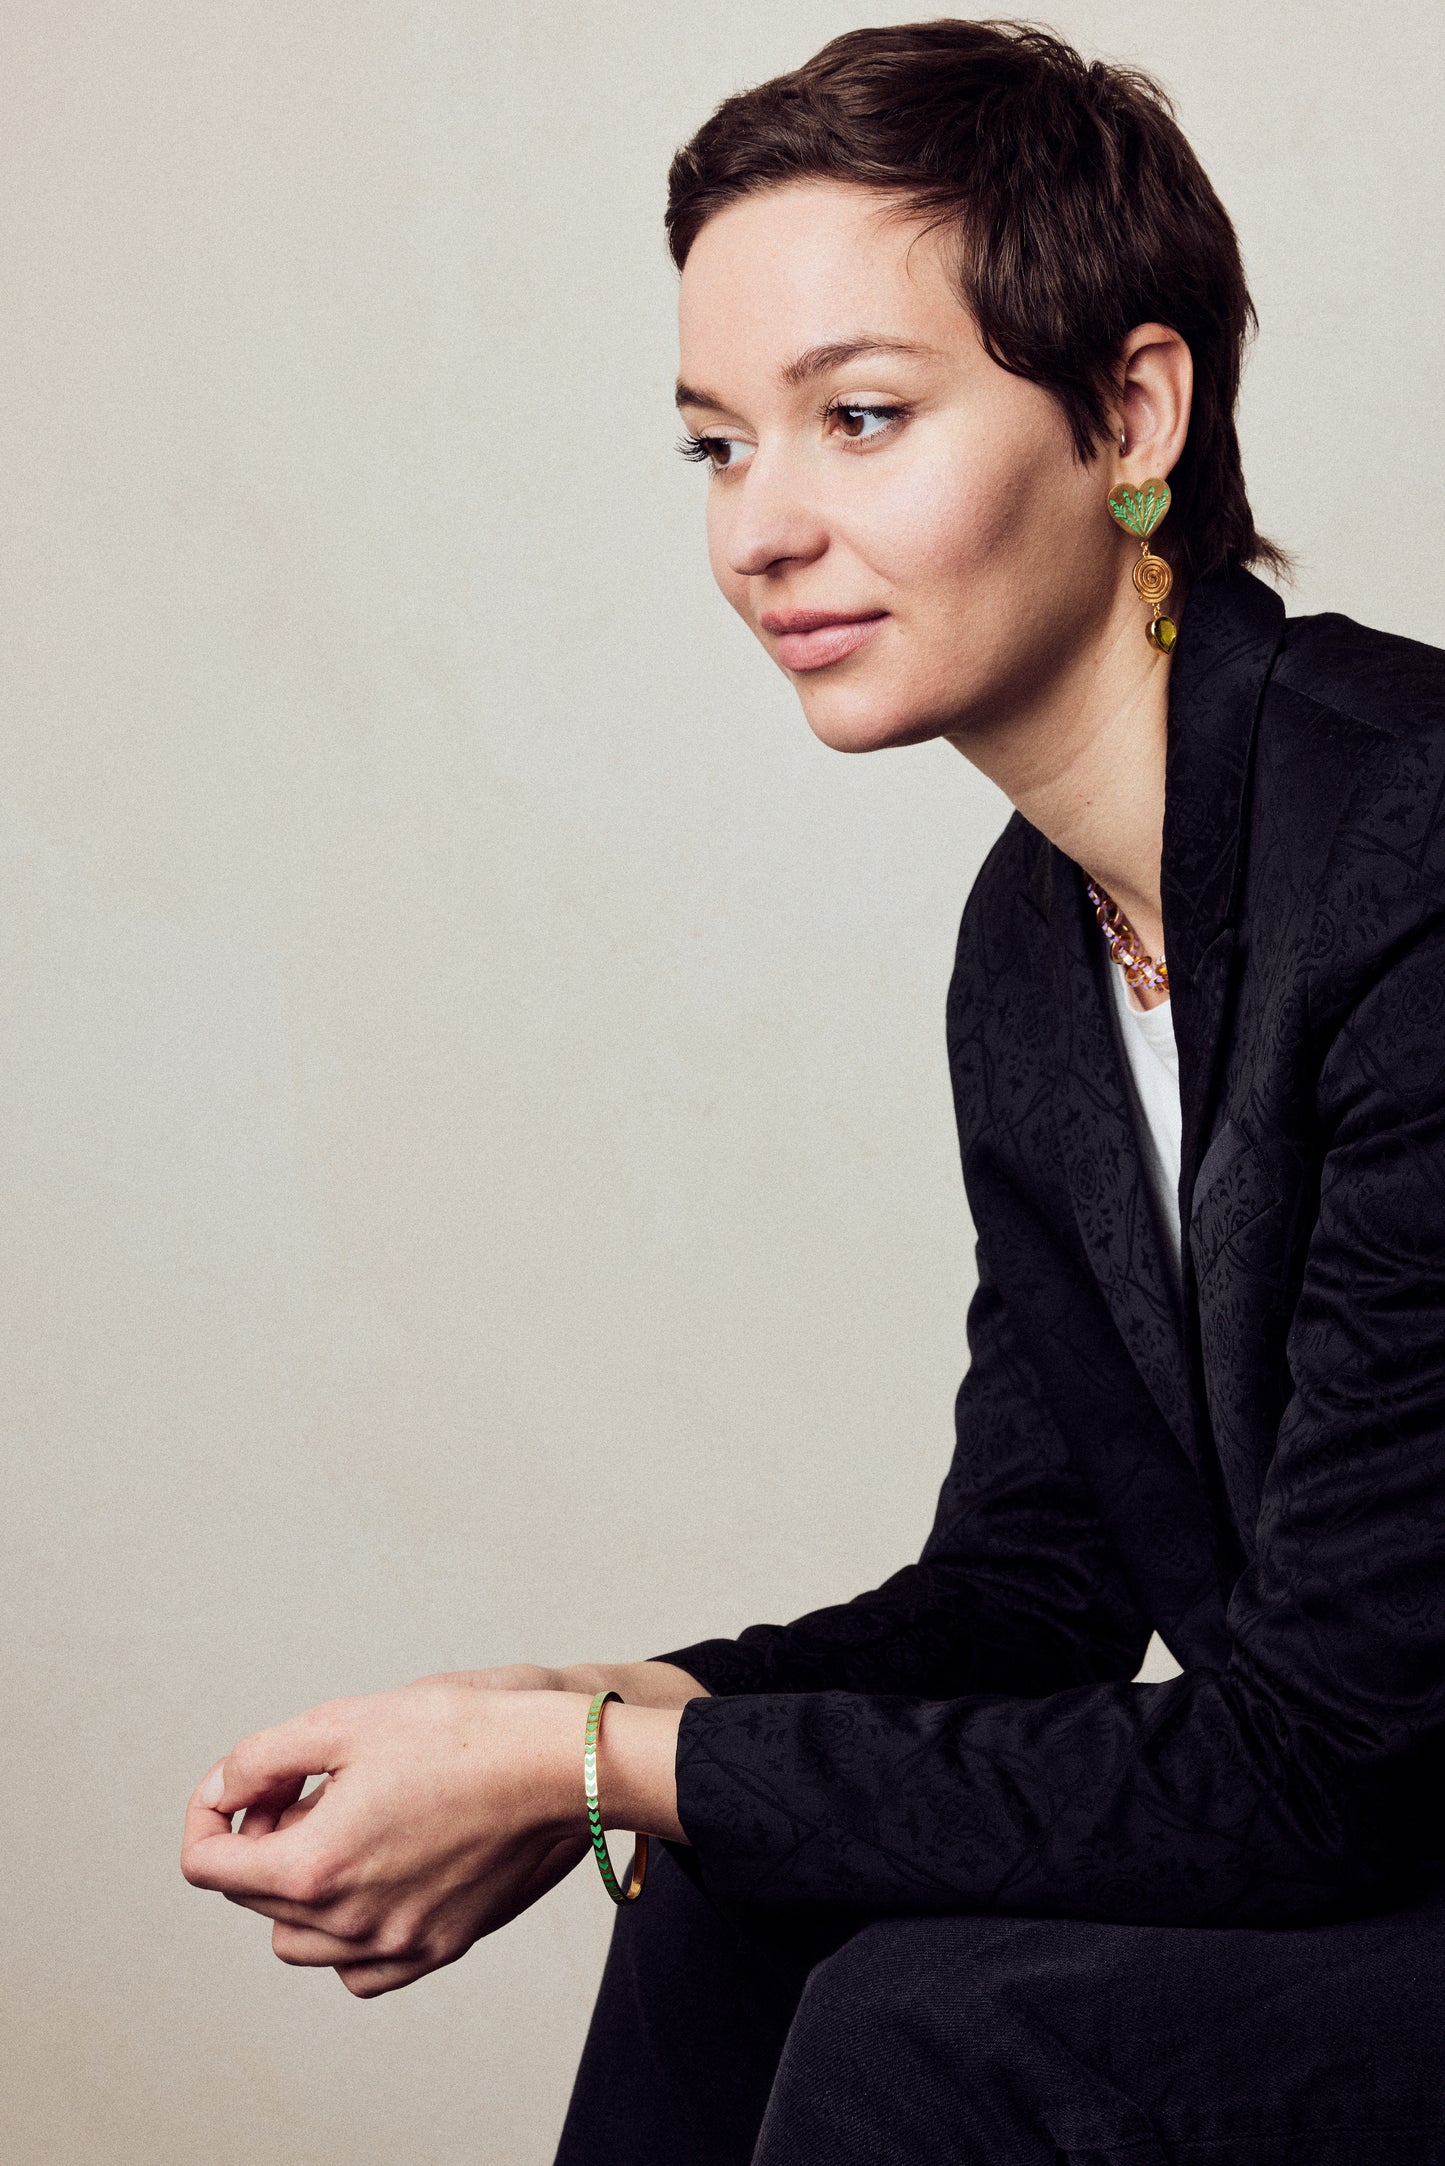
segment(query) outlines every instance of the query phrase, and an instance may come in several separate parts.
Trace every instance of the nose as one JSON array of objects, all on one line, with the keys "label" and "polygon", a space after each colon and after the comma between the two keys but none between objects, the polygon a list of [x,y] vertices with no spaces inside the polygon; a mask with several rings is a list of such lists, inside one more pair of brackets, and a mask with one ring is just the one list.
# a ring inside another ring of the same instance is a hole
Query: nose
[{"label": "nose", "polygon": [[714,492],[714,502],[723,497],[723,531],[719,538],[727,565],[735,576],[760,575],[786,563],[810,562],[822,555],[827,546],[826,525],[799,485],[801,479],[786,459],[755,451],[733,489]]}]

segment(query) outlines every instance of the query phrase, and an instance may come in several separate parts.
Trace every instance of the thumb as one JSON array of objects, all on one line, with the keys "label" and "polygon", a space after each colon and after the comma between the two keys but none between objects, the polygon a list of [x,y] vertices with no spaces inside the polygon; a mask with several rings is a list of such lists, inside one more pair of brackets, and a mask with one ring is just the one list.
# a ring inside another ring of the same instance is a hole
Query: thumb
[{"label": "thumb", "polygon": [[240,1740],[210,1774],[197,1793],[199,1804],[228,1816],[254,1804],[277,1800],[290,1805],[309,1776],[335,1772],[343,1754],[342,1729],[338,1708],[327,1705]]},{"label": "thumb", "polygon": [[296,1826],[252,1839],[243,1832],[231,1832],[231,1817],[237,1812],[260,1803],[264,1813],[293,1805],[308,1775],[335,1772],[346,1758],[347,1703],[333,1703],[240,1741],[192,1795],[186,1814],[181,1857],[182,1874],[193,1885],[237,1896],[274,1889],[277,1844],[289,1847],[302,1833]]}]

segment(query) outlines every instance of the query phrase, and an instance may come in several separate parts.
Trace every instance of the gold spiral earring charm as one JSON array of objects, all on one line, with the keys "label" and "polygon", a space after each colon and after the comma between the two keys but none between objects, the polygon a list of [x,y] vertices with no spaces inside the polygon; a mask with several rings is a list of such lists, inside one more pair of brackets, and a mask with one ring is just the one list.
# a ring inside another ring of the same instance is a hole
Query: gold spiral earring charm
[{"label": "gold spiral earring charm", "polygon": [[1178,630],[1173,620],[1162,613],[1162,606],[1174,583],[1169,565],[1149,549],[1149,537],[1167,513],[1172,496],[1167,482],[1154,477],[1136,488],[1120,483],[1108,494],[1107,505],[1112,518],[1140,541],[1142,552],[1131,573],[1139,597],[1151,605],[1152,615],[1145,632],[1153,645],[1167,655],[1175,644]]},{"label": "gold spiral earring charm", "polygon": [[1133,583],[1141,598],[1151,604],[1162,604],[1172,589],[1172,573],[1166,561],[1150,552],[1145,542],[1140,559],[1133,566],[1132,575]]}]

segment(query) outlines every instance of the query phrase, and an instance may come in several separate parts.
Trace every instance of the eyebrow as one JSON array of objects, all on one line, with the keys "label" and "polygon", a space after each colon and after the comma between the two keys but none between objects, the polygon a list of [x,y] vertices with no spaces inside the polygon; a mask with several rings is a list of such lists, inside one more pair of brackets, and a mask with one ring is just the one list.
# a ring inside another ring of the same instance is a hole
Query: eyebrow
[{"label": "eyebrow", "polygon": [[[938,359],[937,350],[914,342],[878,336],[866,336],[819,345],[808,349],[786,364],[779,373],[779,381],[788,388],[795,388],[851,361],[876,355],[909,356]],[[675,388],[677,407],[694,406],[724,413],[728,410],[725,402],[710,392],[693,388],[680,380]]]}]

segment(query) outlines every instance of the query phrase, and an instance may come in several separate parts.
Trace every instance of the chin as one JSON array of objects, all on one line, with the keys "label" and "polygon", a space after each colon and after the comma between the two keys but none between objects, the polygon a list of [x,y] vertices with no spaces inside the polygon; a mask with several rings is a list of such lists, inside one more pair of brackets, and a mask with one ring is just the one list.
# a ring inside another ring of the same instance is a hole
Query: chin
[{"label": "chin", "polygon": [[833,750],[846,753],[861,753],[927,742],[943,734],[951,725],[948,716],[921,713],[917,708],[885,699],[867,699],[854,690],[843,696],[841,688],[796,686],[807,723],[818,740]]}]

